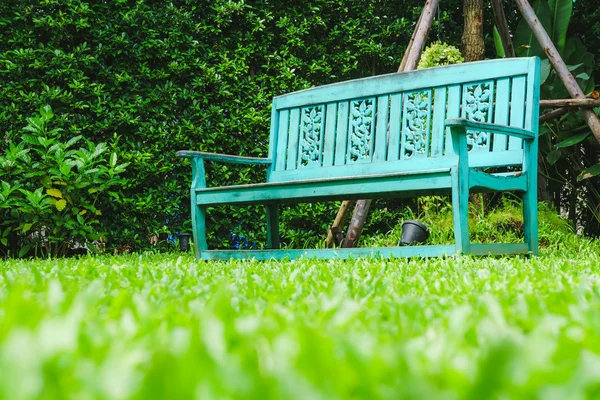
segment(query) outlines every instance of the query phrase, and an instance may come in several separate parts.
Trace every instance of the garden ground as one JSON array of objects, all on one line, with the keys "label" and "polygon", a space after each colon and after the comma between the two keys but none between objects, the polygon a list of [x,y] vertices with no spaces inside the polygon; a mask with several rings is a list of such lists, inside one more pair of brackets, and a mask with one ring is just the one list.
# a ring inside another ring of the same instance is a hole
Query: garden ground
[{"label": "garden ground", "polygon": [[190,254],[148,254],[34,261],[10,260],[0,265],[0,397],[8,399],[49,398],[288,398],[307,399],[330,398],[527,398],[562,399],[600,396],[600,242],[582,240],[572,234],[557,232],[538,257],[474,258],[469,257],[411,260],[370,259],[317,261],[197,263]]}]

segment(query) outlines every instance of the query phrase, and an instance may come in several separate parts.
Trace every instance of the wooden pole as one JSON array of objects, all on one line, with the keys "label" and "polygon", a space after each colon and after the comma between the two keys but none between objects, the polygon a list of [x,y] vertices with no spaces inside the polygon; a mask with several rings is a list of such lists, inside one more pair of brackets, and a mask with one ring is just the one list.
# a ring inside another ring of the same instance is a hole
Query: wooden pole
[{"label": "wooden pole", "polygon": [[403,69],[397,72],[410,71],[416,69],[418,63],[425,44],[426,39],[432,25],[434,16],[440,0],[427,0],[424,7],[420,20],[420,22],[416,29],[414,36],[414,40],[409,50],[406,62]]},{"label": "wooden pole", "polygon": [[504,49],[506,58],[512,58],[516,56],[506,18],[502,4],[502,0],[491,0],[495,24],[498,30]]},{"label": "wooden pole", "polygon": [[[536,16],[534,11],[527,0],[515,0],[524,18],[528,24],[547,55],[550,62],[563,82],[572,98],[582,99],[586,97],[562,59],[547,33]],[[600,120],[596,114],[591,110],[587,109],[581,109],[581,112],[597,141],[600,142]]]},{"label": "wooden pole", "polygon": [[[426,41],[429,32],[433,22],[434,15],[440,0],[427,0],[412,37],[407,50],[400,66],[397,72],[410,71],[416,69]],[[356,246],[362,230],[364,226],[372,200],[368,199],[365,200],[358,200],[345,238],[341,246],[347,248]]]},{"label": "wooden pole", "polygon": [[354,212],[346,237],[343,242],[342,245],[343,248],[348,248],[355,247],[365,223],[367,218],[369,209],[372,201],[371,199],[367,200],[360,200],[356,202],[356,206]]},{"label": "wooden pole", "polygon": [[421,25],[423,18],[424,12],[422,12],[417,23],[410,39],[406,50],[403,56],[403,58],[397,72],[401,72],[405,69],[408,58],[408,56],[413,44],[418,30]]},{"label": "wooden pole", "polygon": [[353,200],[346,200],[343,201],[337,214],[333,224],[328,230],[328,234],[325,243],[326,247],[333,247],[340,244],[344,238],[341,226],[342,228],[345,224],[352,209],[357,202]]},{"label": "wooden pole", "polygon": [[592,98],[584,98],[582,99],[579,98],[575,99],[567,99],[545,100],[540,100],[540,108],[558,108],[556,107],[572,108],[576,107],[591,108],[600,107],[600,100]]},{"label": "wooden pole", "polygon": [[[540,124],[560,117],[570,111],[572,107],[562,107],[543,114],[539,119]],[[600,92],[594,91],[585,97],[588,99],[596,99],[600,96]]]}]

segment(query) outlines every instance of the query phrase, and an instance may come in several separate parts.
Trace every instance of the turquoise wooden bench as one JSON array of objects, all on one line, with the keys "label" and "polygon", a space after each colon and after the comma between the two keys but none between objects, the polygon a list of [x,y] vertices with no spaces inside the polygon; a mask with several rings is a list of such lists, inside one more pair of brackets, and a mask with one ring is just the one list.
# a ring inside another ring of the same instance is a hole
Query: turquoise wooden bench
[{"label": "turquoise wooden bench", "polygon": [[[537,170],[540,62],[537,57],[484,61],[359,79],[308,89],[273,98],[268,158],[243,157],[182,150],[177,155],[192,160],[191,200],[194,244],[197,257],[206,260],[252,258],[257,259],[311,257],[324,258],[375,255],[387,257],[435,256],[468,253],[476,255],[538,253],[537,190]],[[354,199],[418,196],[430,194],[450,194],[452,198],[455,243],[447,245],[374,248],[288,250],[279,248],[278,204]],[[467,218],[469,193],[481,191],[514,191],[522,193],[524,205],[524,244],[470,244]],[[267,207],[267,250],[208,250],[206,238],[206,207],[222,204],[235,205],[263,204]],[[207,188],[204,161],[257,165],[267,168],[266,183]]]}]

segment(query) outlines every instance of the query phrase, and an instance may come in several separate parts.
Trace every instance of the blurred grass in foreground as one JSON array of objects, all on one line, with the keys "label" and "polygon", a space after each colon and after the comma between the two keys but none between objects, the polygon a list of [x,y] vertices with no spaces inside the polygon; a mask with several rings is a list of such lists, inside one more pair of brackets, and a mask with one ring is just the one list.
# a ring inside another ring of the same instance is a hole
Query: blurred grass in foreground
[{"label": "blurred grass in foreground", "polygon": [[0,397],[6,399],[53,398],[194,398],[310,399],[333,398],[470,398],[514,398],[575,399],[600,396],[600,242],[583,240],[544,221],[539,228],[545,245],[539,258],[507,257],[388,260],[371,259],[322,261],[198,263],[190,255],[153,254],[33,261],[5,261],[0,264]]}]

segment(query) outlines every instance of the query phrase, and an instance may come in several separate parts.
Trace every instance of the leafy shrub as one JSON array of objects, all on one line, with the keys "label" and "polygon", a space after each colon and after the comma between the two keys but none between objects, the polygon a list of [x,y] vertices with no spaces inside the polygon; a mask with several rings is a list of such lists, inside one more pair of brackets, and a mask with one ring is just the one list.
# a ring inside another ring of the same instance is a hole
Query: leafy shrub
[{"label": "leafy shrub", "polygon": [[455,64],[464,62],[464,59],[459,49],[449,44],[438,41],[428,46],[422,53],[418,66],[418,69]]},{"label": "leafy shrub", "polygon": [[[121,183],[118,175],[124,172],[127,164],[117,164],[117,154],[113,152],[108,160],[106,156],[108,148],[105,143],[95,144],[79,135],[66,142],[61,142],[61,128],[50,128],[49,124],[54,115],[50,106],[43,106],[38,114],[28,119],[20,141],[11,141],[8,147],[0,157],[0,254],[24,256],[32,253],[36,255],[65,255],[70,248],[77,245],[94,249],[90,242],[99,240],[104,233],[98,220],[102,215],[102,209],[98,207],[98,199],[113,194],[110,189]],[[75,147],[79,142],[81,147]]]}]

